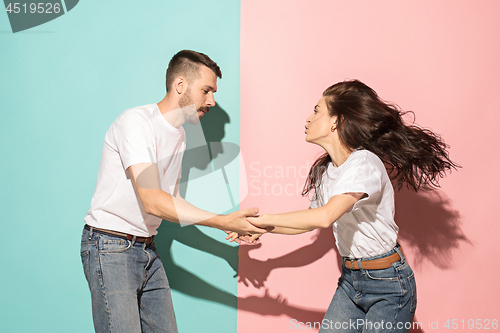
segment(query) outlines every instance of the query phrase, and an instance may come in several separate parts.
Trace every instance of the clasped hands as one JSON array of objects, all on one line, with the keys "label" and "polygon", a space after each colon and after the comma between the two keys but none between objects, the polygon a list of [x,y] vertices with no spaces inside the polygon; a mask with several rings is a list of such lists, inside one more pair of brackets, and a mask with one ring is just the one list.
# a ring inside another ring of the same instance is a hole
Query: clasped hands
[{"label": "clasped hands", "polygon": [[227,234],[226,240],[228,240],[231,242],[235,241],[236,243],[241,244],[242,242],[248,244],[255,244],[260,241],[260,237],[265,233],[272,231],[275,228],[272,226],[266,225],[264,219],[265,221],[264,215],[258,216],[257,214],[252,216],[247,216],[246,218],[247,222],[251,224],[255,227],[264,229],[265,231],[261,233],[242,234],[232,231],[225,231]]}]

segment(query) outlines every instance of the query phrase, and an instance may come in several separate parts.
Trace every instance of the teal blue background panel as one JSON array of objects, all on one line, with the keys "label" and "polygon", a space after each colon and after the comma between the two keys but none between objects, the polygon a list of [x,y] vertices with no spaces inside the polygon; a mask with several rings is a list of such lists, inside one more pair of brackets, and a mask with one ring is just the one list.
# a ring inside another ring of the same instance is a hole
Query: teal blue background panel
[{"label": "teal blue background panel", "polygon": [[[240,1],[148,1],[88,0],[79,2],[70,11],[46,23],[13,34],[6,11],[0,11],[0,104],[2,117],[0,124],[2,240],[0,262],[0,314],[1,332],[93,332],[90,295],[82,269],[79,251],[83,220],[93,195],[105,132],[117,116],[127,108],[160,101],[165,93],[165,72],[169,59],[180,49],[192,49],[206,53],[220,65],[223,73],[215,97],[218,104],[202,121],[205,139],[217,145],[210,145],[208,162],[199,162],[195,154],[187,155],[183,192],[188,199],[230,212],[238,207],[238,179],[227,179],[225,184],[220,183],[221,165],[227,165],[227,175],[232,175],[237,168],[239,137],[239,45]],[[164,221],[156,242],[170,279],[173,290],[173,300],[180,332],[236,332],[237,247],[224,241],[223,231],[193,226],[185,227]],[[220,181],[202,189],[193,178]],[[226,198],[232,192],[233,200],[223,202],[213,201],[220,196]]]}]

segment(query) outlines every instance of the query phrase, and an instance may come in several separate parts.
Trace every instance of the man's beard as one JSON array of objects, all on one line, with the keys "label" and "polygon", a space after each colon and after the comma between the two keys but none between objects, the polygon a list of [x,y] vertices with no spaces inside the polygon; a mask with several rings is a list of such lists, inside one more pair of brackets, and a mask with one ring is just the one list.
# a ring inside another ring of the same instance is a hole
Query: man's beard
[{"label": "man's beard", "polygon": [[197,110],[195,105],[192,100],[190,88],[187,88],[186,92],[183,95],[179,101],[179,104],[183,113],[183,115],[186,121],[191,124],[199,124],[201,117],[198,113],[198,111],[202,111],[205,113],[209,111],[209,107],[201,107]]}]

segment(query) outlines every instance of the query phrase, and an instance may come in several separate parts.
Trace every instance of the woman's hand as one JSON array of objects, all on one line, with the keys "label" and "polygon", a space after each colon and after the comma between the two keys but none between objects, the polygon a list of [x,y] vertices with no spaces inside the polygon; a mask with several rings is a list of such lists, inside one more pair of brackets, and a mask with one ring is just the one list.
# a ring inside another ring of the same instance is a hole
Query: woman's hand
[{"label": "woman's hand", "polygon": [[227,231],[225,231],[228,235],[225,239],[230,241],[231,242],[235,241],[236,243],[240,244],[241,242],[241,240],[239,238],[240,235],[239,234],[235,232],[225,230]]},{"label": "woman's hand", "polygon": [[239,234],[235,232],[228,231],[224,231],[229,235],[225,237],[227,241],[228,240],[231,242],[235,241],[236,243],[241,244],[242,242],[248,244],[255,244],[259,242],[260,240],[260,236],[263,234],[243,235]]},{"label": "woman's hand", "polygon": [[227,235],[226,240],[229,240],[231,242],[236,241],[239,245],[242,242],[249,244],[255,244],[260,241],[260,237],[267,232],[271,232],[275,227],[264,224],[266,220],[264,215],[255,217],[248,217],[246,218],[248,222],[255,226],[266,230],[266,232],[246,235],[239,234],[235,232],[226,231]]}]

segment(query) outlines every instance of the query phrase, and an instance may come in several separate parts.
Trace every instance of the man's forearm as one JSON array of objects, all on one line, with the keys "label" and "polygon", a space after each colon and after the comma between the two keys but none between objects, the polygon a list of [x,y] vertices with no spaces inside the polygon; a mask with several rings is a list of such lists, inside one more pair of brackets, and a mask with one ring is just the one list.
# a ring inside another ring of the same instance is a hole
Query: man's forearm
[{"label": "man's forearm", "polygon": [[[161,190],[158,180],[158,169],[156,164],[143,163],[130,166],[128,169],[130,172],[133,184],[144,207],[146,213],[154,215],[169,221],[184,224],[194,224],[207,226],[224,230],[234,231],[240,234],[254,234],[267,232],[265,229],[258,228],[249,223],[245,218],[248,216],[253,216],[258,213],[258,209],[254,208],[233,212],[227,215],[219,215],[205,211],[194,206],[179,196],[173,196]],[[177,188],[174,193],[178,193]]]},{"label": "man's forearm", "polygon": [[149,190],[139,189],[138,191],[144,206],[146,213],[153,215],[172,222],[189,225],[194,224],[207,226],[220,229],[224,229],[227,218],[226,216],[219,215],[200,209],[196,207],[180,197],[175,197],[161,190]]}]

